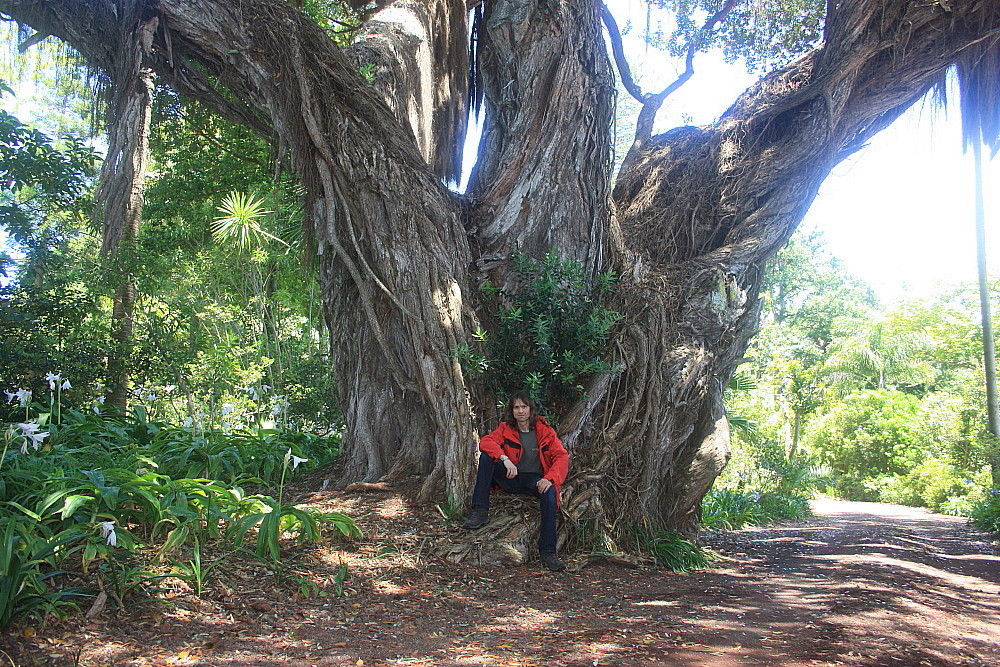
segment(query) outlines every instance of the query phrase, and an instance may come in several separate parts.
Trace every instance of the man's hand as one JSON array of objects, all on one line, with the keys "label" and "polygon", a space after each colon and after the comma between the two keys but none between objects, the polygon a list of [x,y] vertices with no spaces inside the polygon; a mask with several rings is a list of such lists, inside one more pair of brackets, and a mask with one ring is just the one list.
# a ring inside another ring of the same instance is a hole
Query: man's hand
[{"label": "man's hand", "polygon": [[552,482],[546,478],[542,478],[536,483],[536,487],[539,493],[544,493],[553,486]]},{"label": "man's hand", "polygon": [[512,479],[517,476],[518,472],[515,464],[511,462],[509,458],[505,458],[503,461],[506,471],[506,476],[508,479]]}]

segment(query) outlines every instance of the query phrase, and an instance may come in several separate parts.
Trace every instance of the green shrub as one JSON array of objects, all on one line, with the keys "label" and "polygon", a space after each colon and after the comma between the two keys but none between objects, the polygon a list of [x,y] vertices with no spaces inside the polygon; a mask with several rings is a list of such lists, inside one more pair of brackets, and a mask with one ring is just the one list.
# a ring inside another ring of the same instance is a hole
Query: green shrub
[{"label": "green shrub", "polygon": [[[146,544],[156,547],[158,558],[180,553],[186,545],[193,555],[189,560],[174,560],[175,569],[201,589],[213,565],[201,562],[201,544],[227,539],[236,550],[248,535],[256,538],[256,552],[274,562],[280,559],[280,540],[292,533],[299,543],[319,541],[323,524],[331,526],[342,536],[360,536],[360,530],[350,517],[281,502],[284,486],[299,467],[314,467],[337,453],[327,440],[279,429],[257,429],[231,433],[186,429],[148,420],[142,409],[128,415],[84,413],[67,409],[60,424],[52,424],[47,413],[35,419],[47,431],[43,446],[35,449],[18,426],[4,427],[4,452],[0,457],[0,572],[0,630],[20,618],[45,615],[73,605],[86,590],[56,587],[64,565],[74,560],[86,576],[95,565],[95,573],[117,594],[116,605],[128,599],[148,598],[159,579],[134,562],[130,554]],[[262,493],[247,495],[239,484],[276,487],[278,499]]]},{"label": "green shrub", "polygon": [[740,490],[724,488],[710,491],[703,500],[701,510],[702,515],[701,519],[702,525],[709,528],[730,530],[739,528],[745,525],[760,523],[762,518],[759,512],[759,508],[752,495]]},{"label": "green shrub", "polygon": [[259,496],[254,499],[259,503],[260,511],[244,515],[233,522],[226,536],[236,547],[240,546],[250,529],[256,529],[256,545],[255,552],[258,556],[275,561],[280,560],[280,538],[285,533],[295,532],[299,543],[313,543],[320,540],[319,524],[331,524],[343,537],[361,537],[361,531],[353,520],[341,513],[321,513],[311,508],[280,504],[271,497]]},{"label": "green shrub", "polygon": [[928,508],[933,511],[959,515],[966,514],[976,501],[983,498],[990,479],[988,467],[973,473],[959,471],[949,459],[933,458],[920,463],[905,475],[886,477],[870,482],[868,487],[875,492],[878,501]]},{"label": "green shrub", "polygon": [[740,436],[734,439],[731,460],[701,504],[702,526],[719,529],[735,529],[747,525],[762,525],[789,519],[796,520],[810,515],[808,496],[814,488],[825,480],[808,458],[800,457],[788,458],[783,447],[770,437],[750,438]]},{"label": "green shrub", "polygon": [[984,499],[975,504],[972,508],[970,515],[970,521],[973,526],[981,530],[996,533],[1000,533],[1000,490],[992,489]]},{"label": "green shrub", "polygon": [[709,528],[730,530],[740,528],[746,525],[763,525],[786,520],[798,520],[811,515],[808,499],[800,494],[793,493],[748,491],[741,489],[724,488],[710,491],[702,501],[702,525]]},{"label": "green shrub", "polygon": [[962,497],[949,497],[940,507],[938,511],[943,514],[954,516],[970,516],[973,511],[976,504],[969,496]]},{"label": "green shrub", "polygon": [[56,569],[56,563],[67,545],[80,540],[82,533],[71,531],[50,535],[37,533],[29,523],[16,521],[10,517],[2,517],[0,521],[0,626],[0,632],[6,632],[13,622],[25,617],[40,617],[48,613],[57,613],[65,606],[76,607],[76,602],[82,595],[93,594],[89,590],[73,587],[49,592],[49,583],[64,572]]},{"label": "green shrub", "polygon": [[812,514],[808,499],[801,495],[777,493],[763,493],[759,501],[762,509],[762,513],[766,518],[766,522],[770,523],[785,520],[797,520],[804,519]]},{"label": "green shrub", "polygon": [[928,456],[922,447],[921,422],[919,418],[920,400],[914,396],[893,390],[868,390],[855,392],[845,397],[826,414],[815,421],[810,432],[809,444],[821,463],[828,465],[834,472],[835,491],[842,497],[855,500],[877,500],[877,490],[870,487],[872,481],[888,476],[905,475]]},{"label": "green shrub", "polygon": [[592,281],[588,279],[580,263],[549,253],[537,261],[517,252],[513,258],[516,288],[500,290],[488,282],[483,289],[489,294],[503,298],[493,330],[476,332],[481,350],[464,344],[454,351],[468,375],[483,375],[488,388],[501,396],[525,389],[537,400],[550,408],[553,401],[578,397],[583,391],[582,381],[589,375],[610,371],[610,366],[601,359],[611,329],[620,318],[619,314],[604,307],[600,300],[613,290],[614,272],[601,273]]}]

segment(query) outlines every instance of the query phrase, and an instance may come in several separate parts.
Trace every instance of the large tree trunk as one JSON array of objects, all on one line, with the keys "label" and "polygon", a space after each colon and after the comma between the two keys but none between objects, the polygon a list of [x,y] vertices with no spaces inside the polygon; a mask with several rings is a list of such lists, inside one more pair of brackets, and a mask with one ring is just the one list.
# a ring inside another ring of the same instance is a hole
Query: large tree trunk
[{"label": "large tree trunk", "polygon": [[[413,472],[426,474],[426,493],[442,488],[462,499],[471,478],[476,437],[470,394],[452,352],[495,307],[476,290],[481,279],[507,283],[509,255],[516,248],[535,256],[550,250],[581,261],[590,271],[613,266],[622,277],[616,303],[625,316],[608,356],[621,372],[592,380],[588,396],[562,415],[563,437],[573,456],[574,476],[565,487],[564,508],[572,515],[590,517],[611,539],[635,525],[696,530],[701,499],[728,458],[728,433],[721,394],[757,327],[761,266],[791,235],[830,169],[925,93],[969,43],[998,38],[1000,9],[995,1],[969,0],[960,3],[854,0],[831,4],[824,46],[759,82],[714,125],[676,130],[636,142],[609,197],[612,84],[593,0],[493,0],[483,3],[476,84],[486,97],[486,123],[479,164],[465,201],[443,187],[439,177],[454,177],[456,142],[464,131],[463,57],[465,26],[460,1],[394,2],[345,54],[284,0],[160,0],[150,6],[159,20],[147,62],[175,87],[278,139],[305,186],[320,253],[324,308],[333,343],[333,367],[345,414],[345,482]],[[81,6],[70,0],[0,0],[0,10],[69,41],[101,67],[113,61],[101,37],[114,26],[113,0]],[[357,63],[378,64],[374,85],[358,75]]]},{"label": "large tree trunk", "polygon": [[480,156],[468,189],[470,229],[478,251],[478,267],[502,286],[507,282],[506,264],[516,249],[536,258],[550,250],[580,261],[591,273],[610,264],[606,234],[608,228],[614,84],[603,42],[596,4],[591,0],[566,0],[557,4],[536,0],[499,0],[486,4],[479,29],[479,86],[484,94],[486,105]]}]

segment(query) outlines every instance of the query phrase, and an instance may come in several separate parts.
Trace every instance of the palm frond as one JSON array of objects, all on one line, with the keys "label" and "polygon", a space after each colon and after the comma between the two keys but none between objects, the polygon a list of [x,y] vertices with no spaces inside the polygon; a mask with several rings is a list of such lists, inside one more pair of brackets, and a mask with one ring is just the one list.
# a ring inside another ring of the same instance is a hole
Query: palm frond
[{"label": "palm frond", "polygon": [[968,47],[956,65],[962,122],[963,143],[966,149],[974,142],[981,141],[991,148],[994,155],[1000,147],[1000,38],[994,36],[992,39],[981,41]]},{"label": "palm frond", "polygon": [[745,371],[741,371],[734,374],[731,378],[728,385],[728,389],[732,391],[749,391],[757,388],[758,384],[757,379],[755,378],[749,373]]}]

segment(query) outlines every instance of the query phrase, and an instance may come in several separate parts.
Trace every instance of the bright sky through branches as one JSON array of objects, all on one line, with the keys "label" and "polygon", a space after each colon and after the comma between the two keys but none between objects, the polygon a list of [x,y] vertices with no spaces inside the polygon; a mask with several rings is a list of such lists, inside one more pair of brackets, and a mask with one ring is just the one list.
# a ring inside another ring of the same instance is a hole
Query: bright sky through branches
[{"label": "bright sky through branches", "polygon": [[[937,284],[974,283],[976,278],[972,156],[962,153],[956,90],[950,90],[949,99],[955,103],[947,114],[927,100],[915,105],[891,127],[877,135],[868,146],[836,167],[826,181],[802,225],[819,227],[832,254],[842,260],[848,271],[874,288],[884,302],[934,293]],[[702,125],[714,121],[756,78],[739,65],[727,65],[715,54],[701,54],[694,60],[695,76],[666,103],[658,116],[657,133],[684,124]],[[684,63],[645,46],[638,29],[645,25],[645,5],[637,0],[616,0],[608,4],[622,27],[631,16],[636,29],[623,40],[631,64],[644,92],[660,91],[676,76]],[[1000,188],[1000,155],[983,171],[986,196],[987,246],[990,274],[1000,273],[1000,197],[990,195]],[[632,99],[622,90],[618,102],[628,103]]]},{"label": "bright sky through branches", "polygon": [[[933,293],[936,283],[970,283],[976,281],[972,157],[962,153],[957,105],[946,115],[926,101],[917,105],[891,127],[876,136],[870,145],[838,166],[824,183],[803,224],[821,229],[830,249],[853,274],[873,287],[884,301]],[[705,124],[713,121],[756,79],[739,65],[727,65],[715,54],[700,54],[695,61],[695,76],[666,102],[658,117],[657,133],[684,124]],[[638,0],[614,0],[608,4],[623,30],[631,17],[633,29],[625,36],[625,46],[635,77],[644,91],[659,91],[674,79],[683,63],[646,46],[639,34],[646,21],[645,5]],[[1000,273],[1000,197],[990,195],[1000,187],[1000,156],[985,171],[988,258],[991,273]],[[5,106],[29,121],[34,100],[30,90],[20,86],[17,98],[5,98]],[[628,122],[620,115],[619,133],[630,132],[638,107],[627,93],[620,91],[618,98],[622,111],[633,110]],[[479,133],[475,127],[465,152],[473,157]],[[628,146],[619,142],[619,152]],[[950,99],[958,100],[953,90]]]}]

